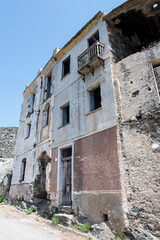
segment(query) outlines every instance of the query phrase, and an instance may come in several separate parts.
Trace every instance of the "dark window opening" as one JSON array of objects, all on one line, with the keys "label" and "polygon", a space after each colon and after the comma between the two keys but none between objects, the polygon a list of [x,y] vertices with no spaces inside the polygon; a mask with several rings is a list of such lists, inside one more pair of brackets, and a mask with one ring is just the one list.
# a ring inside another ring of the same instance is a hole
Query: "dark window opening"
[{"label": "dark window opening", "polygon": [[20,181],[19,179],[20,182],[24,181],[25,177],[26,165],[26,159],[23,159],[22,162],[21,166],[21,170]]},{"label": "dark window opening", "polygon": [[35,99],[35,94],[32,94],[31,99],[31,110],[33,113],[34,109],[34,105]]},{"label": "dark window opening", "polygon": [[28,125],[27,123],[26,130],[26,137],[24,138],[28,138],[30,135],[31,127],[31,123],[29,123]]},{"label": "dark window opening", "polygon": [[62,125],[64,125],[70,122],[70,115],[69,117],[70,113],[70,109],[69,104],[63,107],[62,108]]},{"label": "dark window opening", "polygon": [[90,91],[89,94],[90,92],[90,111],[93,111],[101,107],[101,92],[100,87],[99,87],[95,89]]},{"label": "dark window opening", "polygon": [[63,77],[70,72],[70,55],[68,58],[63,61],[62,68],[62,77]]},{"label": "dark window opening", "polygon": [[51,76],[47,77],[47,92],[46,101],[49,97],[50,99],[51,93]]},{"label": "dark window opening", "polygon": [[61,159],[68,158],[72,156],[72,148],[70,147],[68,148],[62,149],[61,152]]},{"label": "dark window opening", "polygon": [[99,31],[98,31],[88,39],[88,45],[89,47],[95,43],[95,42],[99,41]]}]

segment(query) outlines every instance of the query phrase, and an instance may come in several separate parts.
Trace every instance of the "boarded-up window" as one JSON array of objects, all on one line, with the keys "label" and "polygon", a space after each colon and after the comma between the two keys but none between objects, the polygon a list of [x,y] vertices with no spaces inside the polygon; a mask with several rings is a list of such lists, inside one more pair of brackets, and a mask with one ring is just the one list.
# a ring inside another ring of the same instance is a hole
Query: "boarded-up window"
[{"label": "boarded-up window", "polygon": [[93,111],[101,107],[101,93],[100,86],[96,88],[90,91],[89,90],[90,100],[90,111]]},{"label": "boarded-up window", "polygon": [[48,106],[43,112],[43,127],[46,127],[47,126],[49,122],[49,118],[50,106]]},{"label": "boarded-up window", "polygon": [[24,181],[25,177],[26,165],[26,159],[23,159],[21,165],[20,179],[19,181],[21,182]]},{"label": "boarded-up window", "polygon": [[62,116],[62,125],[64,125],[70,122],[70,109],[69,102],[68,104],[62,107],[61,106]]},{"label": "boarded-up window", "polygon": [[160,65],[159,65],[155,67],[154,66],[154,71],[156,80],[159,93],[159,97],[160,95]]}]

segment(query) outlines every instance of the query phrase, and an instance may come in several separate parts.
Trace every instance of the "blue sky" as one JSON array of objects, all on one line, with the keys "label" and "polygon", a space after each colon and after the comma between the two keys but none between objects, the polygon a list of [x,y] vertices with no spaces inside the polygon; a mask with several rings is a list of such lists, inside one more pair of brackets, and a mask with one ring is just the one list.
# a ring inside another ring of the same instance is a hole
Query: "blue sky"
[{"label": "blue sky", "polygon": [[72,0],[61,0],[57,1],[53,0],[8,0],[4,1],[0,0],[0,127],[18,126],[21,106],[23,99],[22,95],[26,85],[30,83],[36,76],[38,70],[44,66],[52,55],[53,50],[56,46],[62,48],[80,29],[84,25],[100,10],[106,13],[108,13],[114,8],[126,1],[119,0],[108,1],[104,0],[82,0],[78,1]]}]

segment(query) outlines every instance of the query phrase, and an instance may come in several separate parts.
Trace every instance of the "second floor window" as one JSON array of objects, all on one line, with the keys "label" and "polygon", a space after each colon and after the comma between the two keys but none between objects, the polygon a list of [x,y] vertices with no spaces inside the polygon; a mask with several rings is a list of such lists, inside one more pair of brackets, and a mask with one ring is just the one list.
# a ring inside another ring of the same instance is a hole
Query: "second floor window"
[{"label": "second floor window", "polygon": [[63,61],[62,66],[62,78],[69,73],[70,73],[70,56],[68,57]]},{"label": "second floor window", "polygon": [[65,105],[66,106],[61,107],[62,115],[62,126],[70,122],[70,107],[69,103]]},{"label": "second floor window", "polygon": [[101,91],[100,86],[96,88],[90,91],[89,90],[90,100],[90,111],[93,111],[101,107]]}]

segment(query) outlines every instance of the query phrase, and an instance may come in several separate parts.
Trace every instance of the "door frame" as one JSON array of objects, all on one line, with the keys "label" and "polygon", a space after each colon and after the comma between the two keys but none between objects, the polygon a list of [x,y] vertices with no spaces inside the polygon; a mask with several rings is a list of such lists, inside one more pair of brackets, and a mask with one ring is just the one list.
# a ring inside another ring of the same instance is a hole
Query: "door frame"
[{"label": "door frame", "polygon": [[71,164],[71,186],[72,184],[71,189],[71,199],[73,204],[73,195],[74,183],[73,178],[74,180],[74,143],[72,142],[73,143],[68,143],[60,146],[59,148],[58,146],[58,165],[57,174],[58,172],[57,177],[57,182],[58,198],[58,205],[60,205],[61,204],[60,199],[60,194],[61,196],[60,191],[61,191],[60,186],[60,172],[61,156],[61,151],[62,149],[71,147],[72,149]]}]

